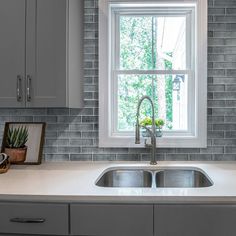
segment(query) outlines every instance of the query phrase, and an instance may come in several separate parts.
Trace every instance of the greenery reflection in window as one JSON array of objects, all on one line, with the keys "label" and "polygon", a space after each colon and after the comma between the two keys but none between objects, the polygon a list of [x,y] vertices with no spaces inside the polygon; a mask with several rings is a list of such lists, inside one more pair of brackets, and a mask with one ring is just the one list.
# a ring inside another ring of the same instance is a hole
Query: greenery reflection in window
[{"label": "greenery reflection in window", "polygon": [[[120,15],[117,23],[119,48],[116,64],[117,71],[116,78],[118,87],[117,110],[117,131],[130,131],[134,130],[137,104],[139,99],[144,95],[152,97],[155,106],[156,116],[165,120],[165,130],[187,130],[187,73],[182,73],[187,69],[186,60],[187,53],[186,38],[186,16],[152,16]],[[141,112],[143,117],[147,116],[151,116],[151,108],[149,102],[143,104]],[[175,82],[178,82],[179,87],[175,90]]]}]

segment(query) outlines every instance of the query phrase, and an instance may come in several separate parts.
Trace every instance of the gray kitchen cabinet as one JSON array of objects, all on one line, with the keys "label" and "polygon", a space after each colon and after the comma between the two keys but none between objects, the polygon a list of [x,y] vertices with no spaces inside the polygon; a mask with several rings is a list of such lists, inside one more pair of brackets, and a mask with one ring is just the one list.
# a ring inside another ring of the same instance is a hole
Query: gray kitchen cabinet
[{"label": "gray kitchen cabinet", "polygon": [[71,204],[70,208],[71,218],[71,235],[89,235],[112,236],[153,236],[153,205],[131,205],[133,204],[128,205],[122,204],[123,205],[107,204]]},{"label": "gray kitchen cabinet", "polygon": [[236,236],[236,226],[235,222],[236,214],[236,205],[191,205],[185,204],[181,205],[173,204],[162,204],[158,205],[148,204],[109,204],[55,203],[0,202],[0,235],[57,235],[94,236],[214,236]]},{"label": "gray kitchen cabinet", "polygon": [[0,233],[19,234],[29,234],[52,235],[68,235],[69,231],[68,204],[59,204],[25,203],[0,203]]},{"label": "gray kitchen cabinet", "polygon": [[25,0],[0,0],[0,66],[0,107],[20,107],[24,106],[25,102],[23,97],[24,89],[22,84],[25,71],[25,6]]},{"label": "gray kitchen cabinet", "polygon": [[235,222],[236,216],[236,205],[155,205],[154,210],[154,236],[236,236],[236,226]]},{"label": "gray kitchen cabinet", "polygon": [[83,106],[83,5],[83,1],[73,0],[0,0],[0,31],[6,32],[3,38],[0,37],[0,57],[1,83],[5,85],[0,87],[0,107],[64,107],[79,108]]}]

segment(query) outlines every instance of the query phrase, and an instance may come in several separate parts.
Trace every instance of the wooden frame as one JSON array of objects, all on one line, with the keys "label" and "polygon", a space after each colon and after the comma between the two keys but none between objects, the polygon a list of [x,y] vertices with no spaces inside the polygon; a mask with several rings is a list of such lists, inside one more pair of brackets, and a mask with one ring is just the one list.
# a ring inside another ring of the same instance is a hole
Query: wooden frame
[{"label": "wooden frame", "polygon": [[45,132],[46,123],[44,122],[6,122],[5,124],[3,137],[1,151],[2,152],[4,153],[6,147],[6,143],[7,133],[10,127],[17,127],[24,126],[28,128],[29,132],[28,140],[26,143],[27,148],[27,152],[25,161],[21,164],[32,164],[38,165],[36,164],[41,164],[42,158],[43,146],[44,142]]}]

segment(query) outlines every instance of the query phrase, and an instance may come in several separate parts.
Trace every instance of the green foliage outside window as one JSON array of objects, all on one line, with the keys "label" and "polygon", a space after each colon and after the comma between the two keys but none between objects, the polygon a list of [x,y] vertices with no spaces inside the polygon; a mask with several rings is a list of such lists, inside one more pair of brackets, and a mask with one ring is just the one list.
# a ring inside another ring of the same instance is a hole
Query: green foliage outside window
[{"label": "green foliage outside window", "polygon": [[[170,123],[173,121],[173,117],[172,116],[173,112],[172,108],[173,96],[172,90],[173,91],[172,75],[166,75],[166,86],[165,90],[166,94],[166,108],[167,112],[166,116],[166,120]],[[172,68],[172,63],[168,62],[170,61],[165,60],[165,68],[169,70],[173,69]],[[167,53],[167,55],[172,56],[172,53]]]},{"label": "green foliage outside window", "polygon": [[[153,50],[156,46],[155,34],[156,35],[154,24],[155,17],[131,17],[125,16],[120,18],[120,69],[125,70],[145,70],[156,69],[156,53],[153,54]],[[120,75],[118,78],[118,130],[128,131],[129,130],[133,130],[135,120],[138,101],[142,96],[147,95],[153,99],[156,113],[156,117],[158,117],[157,83],[154,81],[157,79],[156,75]],[[172,122],[172,75],[165,75],[166,83],[165,87],[166,99],[166,117],[161,117],[166,120],[166,123]],[[149,103],[145,101],[142,106],[141,113],[141,117],[142,119],[147,116],[151,116],[151,108]],[[166,69],[172,69],[172,65],[170,62],[165,60],[164,62]],[[171,57],[171,51],[167,54]]]}]

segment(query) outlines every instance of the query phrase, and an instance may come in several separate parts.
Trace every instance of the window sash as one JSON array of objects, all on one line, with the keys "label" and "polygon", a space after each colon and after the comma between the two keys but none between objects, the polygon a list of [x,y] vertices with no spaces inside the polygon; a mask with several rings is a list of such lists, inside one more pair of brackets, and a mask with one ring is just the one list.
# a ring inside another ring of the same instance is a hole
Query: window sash
[{"label": "window sash", "polygon": [[110,16],[111,20],[110,25],[110,31],[111,33],[110,38],[111,56],[110,54],[111,62],[111,66],[113,69],[120,70],[120,16],[127,16],[132,17],[139,16],[162,17],[166,16],[169,17],[173,16],[186,17],[186,70],[194,69],[194,57],[191,52],[196,50],[194,49],[195,42],[195,34],[194,36],[195,28],[195,13],[195,7],[187,7],[183,8],[179,7],[172,8],[168,7],[156,8],[150,7],[152,8],[144,8],[140,9],[132,7],[128,8],[124,8],[124,6],[119,8],[115,7],[115,9],[111,3]]},{"label": "window sash", "polygon": [[[195,132],[194,127],[196,119],[195,116],[195,84],[194,77],[195,79],[194,73],[193,71],[185,70],[177,70],[175,71],[169,71],[169,73],[144,73],[141,71],[142,73],[133,73],[125,71],[120,72],[118,71],[114,71],[112,76],[113,80],[112,86],[111,89],[110,98],[112,102],[111,111],[111,131],[110,135],[113,136],[134,136],[134,133],[131,131],[119,131],[118,128],[118,76],[121,75],[132,75],[130,74],[137,75],[170,75],[183,74],[187,75],[188,80],[187,99],[188,97],[187,110],[187,130],[175,130],[163,131],[166,136],[187,136],[191,134],[192,136]],[[136,71],[131,71],[134,72],[138,72]]]},{"label": "window sash", "polygon": [[[194,66],[194,60],[193,55],[191,52],[194,48],[195,43],[193,39],[194,39],[194,32],[195,30],[193,26],[194,8],[192,7],[187,7],[169,8],[165,7],[157,8],[151,8],[147,7],[143,9],[134,8],[130,7],[128,8],[120,7],[118,8],[111,5],[111,9],[110,40],[110,56],[111,60],[110,81],[110,85],[111,89],[110,96],[111,105],[110,136],[133,136],[132,132],[120,131],[118,129],[118,75],[167,75],[186,74],[188,77],[188,84],[187,95],[188,99],[187,112],[187,130],[182,131],[178,130],[165,131],[166,135],[171,136],[178,136],[193,135],[195,122],[195,91],[194,87],[195,83]],[[164,70],[152,69],[154,70],[125,69],[121,70],[120,67],[120,16],[128,16],[132,17],[139,16],[151,16],[155,17],[166,16],[182,16],[186,17],[186,69],[180,70]]]}]

